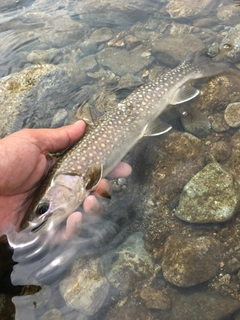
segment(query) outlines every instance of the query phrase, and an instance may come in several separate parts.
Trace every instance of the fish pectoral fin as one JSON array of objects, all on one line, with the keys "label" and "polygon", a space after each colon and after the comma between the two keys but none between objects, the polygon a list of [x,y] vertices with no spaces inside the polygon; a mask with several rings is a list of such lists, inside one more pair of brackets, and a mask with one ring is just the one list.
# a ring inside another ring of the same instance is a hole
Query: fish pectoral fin
[{"label": "fish pectoral fin", "polygon": [[94,124],[94,120],[93,118],[91,109],[87,102],[84,102],[79,108],[76,113],[76,118],[79,120],[83,120],[87,125],[92,126]]},{"label": "fish pectoral fin", "polygon": [[197,89],[193,87],[186,85],[184,85],[178,89],[173,97],[173,98],[170,102],[170,104],[174,105],[182,103],[190,100],[194,98],[198,95],[200,91]]},{"label": "fish pectoral fin", "polygon": [[144,136],[157,136],[165,133],[172,129],[172,126],[164,122],[158,118],[153,121],[153,122],[146,126],[144,133]]},{"label": "fish pectoral fin", "polygon": [[85,187],[87,191],[93,191],[97,186],[102,177],[103,173],[103,166],[101,165],[95,164],[88,168],[88,169],[85,176],[84,181]]}]

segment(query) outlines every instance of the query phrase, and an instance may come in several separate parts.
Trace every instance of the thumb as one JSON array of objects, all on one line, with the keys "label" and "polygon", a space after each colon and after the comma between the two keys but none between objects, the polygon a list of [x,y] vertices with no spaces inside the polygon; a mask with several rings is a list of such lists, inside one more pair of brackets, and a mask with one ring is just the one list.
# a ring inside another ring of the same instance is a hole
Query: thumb
[{"label": "thumb", "polygon": [[83,136],[86,126],[84,121],[80,120],[74,123],[74,124],[55,129],[32,129],[32,135],[31,135],[34,140],[33,142],[38,146],[42,153],[54,152],[65,149]]}]

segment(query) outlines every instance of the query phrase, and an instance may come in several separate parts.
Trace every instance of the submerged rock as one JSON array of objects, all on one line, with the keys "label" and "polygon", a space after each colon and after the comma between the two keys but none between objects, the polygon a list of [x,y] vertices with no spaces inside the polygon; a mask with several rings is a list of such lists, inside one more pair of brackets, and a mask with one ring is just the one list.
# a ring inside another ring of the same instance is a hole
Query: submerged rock
[{"label": "submerged rock", "polygon": [[209,237],[199,237],[185,238],[178,236],[170,236],[166,241],[164,247],[164,252],[162,264],[163,275],[166,280],[175,285],[182,287],[187,287],[195,285],[210,279],[215,276],[219,268],[220,258],[220,243],[213,238]]},{"label": "submerged rock", "polygon": [[122,245],[118,247],[113,258],[115,261],[107,274],[107,277],[110,283],[119,291],[122,296],[126,296],[135,286],[137,282],[141,281],[146,278],[151,276],[153,272],[153,264],[152,260],[150,256],[144,247],[143,234],[140,232],[136,232],[127,239]]},{"label": "submerged rock", "polygon": [[[178,64],[182,60],[186,53],[190,49],[194,51],[203,49],[205,46],[203,42],[198,38],[194,35],[190,34],[181,34],[181,36],[177,35],[171,35],[157,41],[153,42],[152,47],[152,53],[156,56],[158,60],[165,64],[170,65]],[[178,50],[175,48],[178,47]]]},{"label": "submerged rock", "polygon": [[97,29],[91,34],[90,39],[91,40],[95,41],[97,43],[105,42],[110,40],[112,38],[113,34],[111,29],[106,27],[98,29]]},{"label": "submerged rock", "polygon": [[212,129],[216,132],[223,132],[229,129],[230,128],[228,124],[226,122],[224,118],[224,115],[221,113],[215,113],[212,120]]},{"label": "submerged rock", "polygon": [[48,50],[35,50],[29,53],[27,57],[28,61],[30,61],[36,64],[44,64],[53,63],[57,56],[62,54],[60,49],[52,48]]},{"label": "submerged rock", "polygon": [[171,303],[170,298],[167,292],[165,291],[163,291],[157,290],[148,286],[141,291],[140,295],[141,297],[144,301],[147,308],[152,309],[150,308],[155,309],[166,310],[170,309]]},{"label": "submerged rock", "polygon": [[99,52],[96,56],[99,63],[104,67],[109,68],[115,73],[119,75],[123,75],[129,73],[136,73],[143,69],[151,63],[152,63],[154,59],[151,54],[146,47],[140,45],[129,52],[125,49],[120,50],[115,48],[116,47],[107,48]]},{"label": "submerged rock", "polygon": [[2,12],[13,9],[16,9],[16,4],[17,2],[17,6],[21,6],[28,5],[30,6],[35,0],[19,0],[16,2],[16,0],[1,0],[0,7],[0,12]]},{"label": "submerged rock", "polygon": [[196,3],[190,0],[170,0],[168,5],[167,6],[167,10],[171,17],[174,18],[181,18],[192,17],[207,16],[208,14],[211,10],[214,4],[214,0],[204,0],[200,2],[196,2]]},{"label": "submerged rock", "polygon": [[230,157],[231,153],[231,147],[229,144],[229,142],[223,140],[219,140],[221,141],[214,142],[211,147],[210,150],[211,153],[218,162],[224,161],[228,159]]},{"label": "submerged rock", "polygon": [[56,111],[64,107],[69,108],[73,107],[77,100],[70,99],[73,92],[80,90],[82,84],[85,79],[85,73],[81,70],[79,65],[75,64],[69,64],[67,65],[38,65],[27,68],[18,73],[12,74],[0,80],[0,102],[1,106],[0,113],[0,136],[3,137],[8,134],[12,133],[25,127],[50,127],[52,118]]},{"label": "submerged rock", "polygon": [[240,308],[240,302],[236,300],[222,296],[222,295],[210,293],[205,291],[203,292],[191,293],[181,294],[177,293],[175,296],[174,303],[171,313],[169,317],[163,319],[165,320],[169,319],[174,320],[184,319],[185,320],[213,320],[232,319],[232,315]]},{"label": "submerged rock", "polygon": [[230,103],[227,107],[224,114],[224,118],[227,124],[231,127],[237,128],[240,127],[240,102],[236,102],[234,103]]},{"label": "submerged rock", "polygon": [[54,116],[52,120],[51,126],[52,128],[56,128],[62,126],[63,126],[68,117],[68,111],[65,109],[59,109],[55,115]]},{"label": "submerged rock", "polygon": [[232,218],[239,206],[240,200],[240,185],[232,173],[218,163],[211,163],[206,166],[189,181],[185,186],[180,197],[180,201],[175,213],[177,217],[185,221],[193,223],[202,223],[221,222],[226,221]]},{"label": "submerged rock", "polygon": [[80,259],[74,263],[69,276],[65,277],[63,281],[60,284],[60,291],[67,305],[72,308],[79,310],[82,313],[86,315],[94,315],[101,307],[108,293],[109,288],[109,284],[107,280],[103,275],[102,265],[100,259],[92,259],[84,260]]},{"label": "submerged rock", "polygon": [[[217,11],[217,18],[223,22],[225,24],[229,25],[233,25],[233,26],[239,23],[240,9],[240,7],[236,5],[237,6],[232,5],[234,4],[232,3],[228,5],[220,5]],[[237,2],[236,3],[237,5]]]},{"label": "submerged rock", "polygon": [[223,61],[233,62],[235,63],[240,61],[240,24],[239,24],[234,27],[230,29],[226,36],[224,38],[219,46],[219,54],[213,59],[217,61],[225,60]]},{"label": "submerged rock", "polygon": [[183,126],[185,130],[189,132],[195,136],[202,138],[207,137],[211,130],[211,124],[208,118],[203,112],[198,110],[199,109],[190,109],[192,110],[186,112],[186,114],[181,116],[181,121]]}]

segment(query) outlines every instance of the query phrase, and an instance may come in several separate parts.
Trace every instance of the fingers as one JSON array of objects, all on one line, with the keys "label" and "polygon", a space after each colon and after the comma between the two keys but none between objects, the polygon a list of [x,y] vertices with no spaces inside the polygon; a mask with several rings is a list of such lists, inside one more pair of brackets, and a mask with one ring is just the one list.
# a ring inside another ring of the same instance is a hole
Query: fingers
[{"label": "fingers", "polygon": [[79,234],[81,229],[82,215],[82,213],[80,212],[73,212],[68,218],[66,224],[66,228],[64,233],[64,237],[66,240],[70,240],[71,239],[75,236]]},{"label": "fingers", "polygon": [[83,204],[83,208],[86,213],[91,214],[96,214],[98,215],[102,213],[103,211],[103,206],[101,202],[93,195],[89,195],[85,200]]},{"label": "fingers", "polygon": [[[80,233],[81,229],[82,217],[82,213],[80,212],[74,212],[69,216],[67,220],[65,229],[61,231],[61,237],[57,240],[58,242],[63,241],[70,240],[72,239]],[[103,205],[99,202],[95,196],[91,195],[86,198],[86,199],[83,204],[84,211],[89,214],[101,214],[103,210]]]},{"label": "fingers", "polygon": [[97,186],[96,190],[92,193],[94,194],[102,196],[102,197],[109,198],[112,192],[112,187],[111,183],[107,180],[106,179],[102,179]]},{"label": "fingers", "polygon": [[[103,211],[103,206],[101,202],[97,198],[98,194],[100,196],[107,197],[111,195],[112,191],[112,186],[110,182],[106,179],[102,179],[99,183],[96,189],[93,194],[88,196],[85,200],[83,204],[83,208],[86,213],[100,215]],[[65,241],[71,239],[80,233],[81,228],[82,216],[81,212],[75,212],[69,216],[66,223],[66,227],[62,234]],[[109,176],[113,178],[120,177],[125,177],[131,174],[132,170],[131,166],[124,162],[120,162],[110,173]]]},{"label": "fingers", "polygon": [[128,164],[124,162],[120,162],[108,175],[108,177],[113,178],[122,177],[126,177],[130,175],[132,171],[132,167]]}]

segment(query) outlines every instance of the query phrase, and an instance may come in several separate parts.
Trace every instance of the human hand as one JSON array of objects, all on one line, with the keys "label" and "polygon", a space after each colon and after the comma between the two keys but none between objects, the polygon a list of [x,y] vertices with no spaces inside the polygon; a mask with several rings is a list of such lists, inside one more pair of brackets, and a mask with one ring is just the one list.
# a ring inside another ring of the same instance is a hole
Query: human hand
[{"label": "human hand", "polygon": [[[84,134],[85,124],[82,120],[75,123],[75,124],[56,129],[25,129],[14,133],[0,140],[0,233],[4,233],[10,223],[14,225],[18,228],[23,218],[27,204],[26,199],[29,195],[30,191],[34,188],[44,175],[54,163],[47,160],[46,155],[49,152],[54,152],[62,150],[71,145]],[[82,216],[80,212],[75,212],[68,218],[63,236],[66,239],[79,232]],[[102,207],[94,195],[91,195],[85,199],[83,206],[84,210],[88,213],[101,213]],[[123,177],[128,176],[131,172],[131,167],[124,163],[120,163],[110,174],[111,177]],[[111,194],[111,185],[106,179],[102,179],[95,190],[95,194],[103,195],[105,191]]]}]

